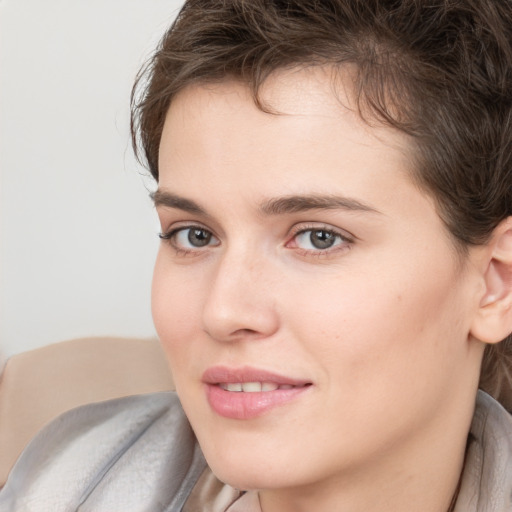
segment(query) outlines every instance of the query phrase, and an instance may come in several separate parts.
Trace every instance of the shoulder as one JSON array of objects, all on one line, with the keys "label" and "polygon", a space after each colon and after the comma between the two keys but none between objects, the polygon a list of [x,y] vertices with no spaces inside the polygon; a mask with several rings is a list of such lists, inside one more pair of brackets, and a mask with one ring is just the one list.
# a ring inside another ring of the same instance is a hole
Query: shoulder
[{"label": "shoulder", "polygon": [[64,414],[41,431],[28,446],[16,464],[0,494],[0,512],[17,511],[57,512],[77,509],[97,512],[118,510],[143,511],[179,510],[205,466],[201,452],[175,393],[167,392],[123,398],[81,407]]}]

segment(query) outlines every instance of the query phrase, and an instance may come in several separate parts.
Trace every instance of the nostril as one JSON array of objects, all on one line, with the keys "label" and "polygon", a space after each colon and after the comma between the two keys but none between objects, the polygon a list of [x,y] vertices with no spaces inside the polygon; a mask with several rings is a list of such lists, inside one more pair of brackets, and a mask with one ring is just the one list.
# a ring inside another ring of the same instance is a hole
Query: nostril
[{"label": "nostril", "polygon": [[267,336],[265,333],[255,330],[247,328],[236,329],[231,332],[227,331],[222,333],[220,330],[209,330],[207,327],[202,330],[211,338],[219,341],[230,342],[236,342],[244,340],[256,340]]},{"label": "nostril", "polygon": [[259,333],[253,329],[243,328],[244,329],[239,329],[234,332],[233,335],[253,336],[258,335]]}]

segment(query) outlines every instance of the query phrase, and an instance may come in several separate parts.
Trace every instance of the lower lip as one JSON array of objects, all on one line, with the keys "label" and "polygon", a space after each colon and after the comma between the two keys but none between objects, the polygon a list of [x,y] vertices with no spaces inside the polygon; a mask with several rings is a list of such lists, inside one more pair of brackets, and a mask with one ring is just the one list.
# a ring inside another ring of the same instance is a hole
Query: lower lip
[{"label": "lower lip", "polygon": [[261,392],[231,392],[223,389],[217,385],[206,385],[206,390],[207,398],[211,408],[219,415],[231,419],[246,420],[258,417],[277,407],[287,404],[306,391],[311,386],[304,386],[287,389],[277,389],[273,391]]}]

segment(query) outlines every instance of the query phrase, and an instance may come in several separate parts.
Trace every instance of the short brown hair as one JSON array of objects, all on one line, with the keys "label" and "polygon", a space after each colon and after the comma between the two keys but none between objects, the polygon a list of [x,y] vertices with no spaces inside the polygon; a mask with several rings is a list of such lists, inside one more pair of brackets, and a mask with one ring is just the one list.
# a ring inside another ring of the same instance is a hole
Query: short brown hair
[{"label": "short brown hair", "polygon": [[[132,96],[132,136],[136,155],[144,157],[154,178],[158,181],[158,151],[166,113],[175,95],[189,85],[233,78],[246,83],[252,90],[256,103],[265,110],[257,94],[261,85],[270,74],[280,69],[301,66],[330,65],[334,67],[350,64],[355,68],[354,87],[359,113],[368,122],[383,122],[410,135],[415,145],[416,164],[411,172],[418,184],[436,199],[439,214],[453,237],[456,247],[463,252],[470,246],[485,243],[498,223],[512,214],[512,0],[188,0],[174,23],[163,38],[155,54],[138,76]],[[482,367],[481,386],[499,398],[512,383],[512,340],[510,336],[498,345],[487,347]]]}]

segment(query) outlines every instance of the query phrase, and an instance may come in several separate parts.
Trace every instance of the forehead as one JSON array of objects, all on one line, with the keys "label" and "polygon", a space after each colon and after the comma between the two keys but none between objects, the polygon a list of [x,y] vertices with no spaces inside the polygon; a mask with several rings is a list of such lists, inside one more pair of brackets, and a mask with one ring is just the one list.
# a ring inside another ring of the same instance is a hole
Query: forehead
[{"label": "forehead", "polygon": [[[187,87],[175,97],[168,111],[161,140],[160,155],[160,168],[168,168],[169,158],[182,154],[190,141],[194,141],[196,152],[200,149],[208,152],[210,160],[224,149],[247,146],[257,150],[263,148],[270,157],[277,145],[281,156],[277,161],[272,154],[274,166],[290,153],[292,146],[306,157],[314,152],[316,161],[323,149],[328,149],[344,140],[343,149],[346,159],[352,155],[348,148],[358,146],[370,155],[380,154],[389,157],[393,154],[405,162],[399,168],[410,167],[413,144],[408,136],[389,127],[366,122],[360,116],[354,100],[351,69],[345,68],[334,71],[331,67],[298,68],[275,73],[264,82],[258,92],[258,106],[251,91],[239,81],[229,80],[211,84],[196,84]],[[246,164],[257,159],[252,158],[254,151],[246,151]]]},{"label": "forehead", "polygon": [[[241,80],[227,77],[219,81],[197,82],[187,85],[174,96],[170,106],[171,111],[177,103],[184,103],[206,91],[224,96],[231,94],[241,95],[255,103],[260,110],[276,115],[312,115],[319,114],[346,115],[350,112],[361,127],[385,138],[391,133],[399,132],[380,122],[360,100],[361,92],[356,92],[359,74],[355,66],[347,63],[339,66],[325,65],[297,66],[274,71],[260,84],[255,92]],[[365,121],[361,118],[359,109],[363,109]]]}]

